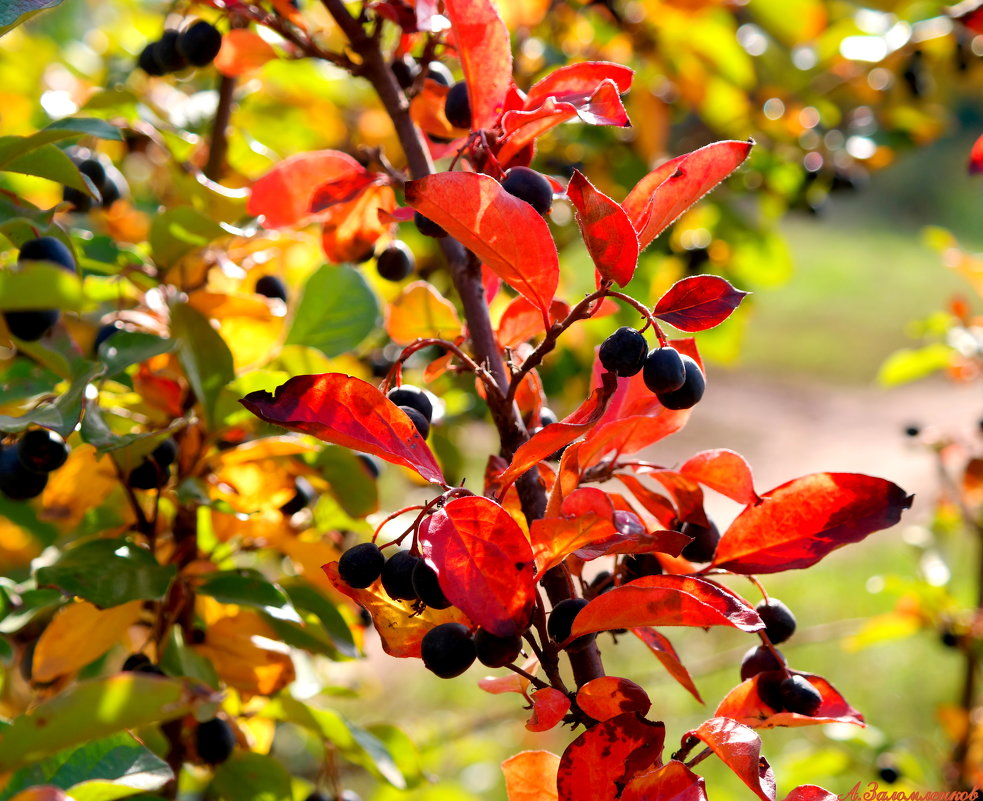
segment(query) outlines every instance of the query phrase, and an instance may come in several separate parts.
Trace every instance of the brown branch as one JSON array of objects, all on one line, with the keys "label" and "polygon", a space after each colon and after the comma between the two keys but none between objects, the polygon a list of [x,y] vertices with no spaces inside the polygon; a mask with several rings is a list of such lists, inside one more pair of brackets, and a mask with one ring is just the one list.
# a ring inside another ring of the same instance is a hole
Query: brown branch
[{"label": "brown branch", "polygon": [[218,181],[225,169],[228,146],[228,131],[236,86],[236,77],[224,76],[220,77],[219,88],[219,99],[212,125],[209,146],[208,158],[203,171],[204,176],[211,180]]}]

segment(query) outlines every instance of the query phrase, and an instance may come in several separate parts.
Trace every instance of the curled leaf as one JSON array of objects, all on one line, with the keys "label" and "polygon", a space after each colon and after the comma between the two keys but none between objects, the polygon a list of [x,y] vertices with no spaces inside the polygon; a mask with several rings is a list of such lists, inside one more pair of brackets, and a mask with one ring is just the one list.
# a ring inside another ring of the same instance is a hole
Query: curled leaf
[{"label": "curled leaf", "polygon": [[531,696],[533,707],[531,716],[525,725],[527,730],[537,732],[548,731],[561,722],[569,710],[571,703],[570,698],[564,693],[551,687],[537,689]]},{"label": "curled leaf", "polygon": [[751,728],[727,717],[715,717],[706,721],[697,728],[684,735],[683,741],[693,736],[702,741],[763,801],[776,801],[776,779],[768,762],[761,754],[761,743],[759,735]]}]

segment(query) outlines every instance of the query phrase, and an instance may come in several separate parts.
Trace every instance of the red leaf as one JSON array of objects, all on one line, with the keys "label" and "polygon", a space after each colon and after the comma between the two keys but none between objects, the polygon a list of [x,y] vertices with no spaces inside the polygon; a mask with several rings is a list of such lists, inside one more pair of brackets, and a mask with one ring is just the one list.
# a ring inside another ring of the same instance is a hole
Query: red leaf
[{"label": "red leaf", "polygon": [[913,498],[896,485],[883,479],[853,473],[816,473],[792,480],[765,494],[761,502],[742,511],[721,538],[711,566],[739,573],[771,573],[810,566],[835,549],[861,540],[873,532],[895,525],[904,510],[911,506]]},{"label": "red leaf", "polygon": [[364,260],[367,254],[371,253],[377,241],[389,227],[389,223],[385,221],[396,204],[395,194],[389,185],[369,185],[365,190],[355,196],[352,200],[334,205],[321,215],[322,223],[322,246],[327,258],[331,263],[358,262]]},{"label": "red leaf", "polygon": [[580,453],[581,468],[585,470],[604,459],[614,461],[624,455],[629,455],[637,452],[680,430],[688,420],[692,409],[668,410],[660,406],[654,414],[646,415],[635,415],[597,425],[586,439]]},{"label": "red leaf", "polygon": [[[542,313],[524,297],[519,296],[512,299],[500,318],[496,334],[500,347],[516,348],[519,344],[546,333]],[[564,301],[554,300],[550,309],[551,323],[564,319],[570,311],[569,307]]]},{"label": "red leaf", "polygon": [[[490,694],[501,694],[513,692],[526,696],[526,692],[531,682],[526,676],[516,673],[509,673],[503,676],[485,677],[478,681],[479,688]],[[521,666],[522,670],[529,675],[535,675],[541,665],[537,656],[531,656]]]},{"label": "red leaf", "polygon": [[430,518],[427,527],[421,527],[419,542],[426,561],[437,572],[441,587],[449,600],[479,626],[500,637],[509,637],[523,632],[527,627],[536,596],[532,550],[523,532],[503,507],[480,495],[453,499]]},{"label": "red leaf", "polygon": [[776,801],[776,782],[774,774],[768,762],[761,754],[761,743],[759,735],[751,728],[726,717],[716,717],[706,721],[696,729],[689,732],[682,738],[684,743],[689,737],[696,737],[710,747],[713,751],[750,789],[764,801]]},{"label": "red leaf", "polygon": [[375,455],[387,461],[411,468],[428,481],[440,484],[446,483],[434,456],[409,417],[372,385],[360,379],[337,373],[295,376],[276,389],[273,395],[266,391],[251,392],[239,401],[248,410],[267,422],[314,436],[322,440]]},{"label": "red leaf", "polygon": [[535,691],[531,697],[533,707],[530,719],[526,722],[525,727],[530,731],[539,732],[548,731],[561,722],[569,710],[571,705],[570,698],[564,693],[551,687],[547,687]]},{"label": "red leaf", "polygon": [[571,518],[558,518],[554,517],[534,520],[530,528],[530,534],[537,567],[537,575],[541,575],[551,568],[559,564],[568,556],[575,551],[596,542],[603,542],[617,536],[617,532],[611,519],[592,514]]},{"label": "red leaf", "polygon": [[970,175],[974,175],[983,172],[983,135],[981,135],[974,143],[971,149],[968,167],[968,171]]},{"label": "red leaf", "polygon": [[557,784],[560,801],[614,801],[619,798],[622,787],[635,774],[660,764],[665,735],[664,723],[651,723],[633,712],[623,714],[598,724],[584,732],[568,746],[561,757],[557,778]]},{"label": "red leaf", "polygon": [[[615,476],[620,480],[642,506],[664,527],[669,527],[678,524],[678,515],[676,509],[669,499],[643,485],[639,479],[630,474],[619,473]],[[677,557],[684,546],[691,540],[684,536],[685,541],[673,555]]]},{"label": "red leaf", "polygon": [[712,275],[698,275],[684,278],[676,282],[660,299],[653,310],[653,315],[681,330],[688,332],[697,332],[712,328],[725,320],[748,293],[736,289],[725,279]]},{"label": "red leaf", "polygon": [[353,157],[339,151],[325,150],[298,154],[283,160],[253,184],[247,206],[248,214],[265,216],[264,226],[268,228],[278,228],[300,224],[311,215],[312,202],[317,191],[326,184],[343,183],[364,178],[368,172]]},{"label": "red leaf", "polygon": [[671,575],[659,575],[640,578],[610,590],[590,601],[577,615],[572,626],[571,637],[613,629],[652,626],[701,626],[727,625],[749,632],[763,630],[764,624],[753,608],[733,593],[708,580],[691,576]]},{"label": "red leaf", "polygon": [[525,108],[530,109],[538,107],[549,97],[568,102],[575,102],[579,99],[589,97],[603,81],[611,81],[619,93],[626,93],[631,85],[634,73],[630,68],[612,62],[583,62],[559,67],[531,86],[526,97]]},{"label": "red leaf", "polygon": [[684,212],[736,169],[746,158],[754,143],[750,141],[721,141],[706,146],[665,163],[648,174],[633,188],[622,204],[639,234],[640,249],[643,249]]},{"label": "red leaf", "polygon": [[701,452],[690,458],[679,468],[679,472],[739,503],[749,505],[757,503],[760,499],[753,487],[753,478],[750,466],[742,456],[732,450],[724,449],[715,449]]},{"label": "red leaf", "polygon": [[587,682],[577,692],[577,704],[586,714],[598,721],[604,721],[627,712],[635,712],[644,717],[651,707],[651,700],[643,688],[634,682],[627,679],[611,676],[603,676]]},{"label": "red leaf", "polygon": [[728,717],[752,728],[794,727],[833,723],[848,723],[861,726],[865,725],[862,715],[846,701],[843,697],[825,678],[812,674],[791,670],[790,674],[804,676],[821,695],[822,702],[815,715],[809,716],[784,711],[778,712],[761,698],[758,687],[761,679],[770,680],[772,676],[768,673],[758,674],[746,680],[728,693],[715,710],[716,717]]},{"label": "red leaf", "polygon": [[638,239],[630,220],[620,205],[594,187],[582,173],[575,170],[566,192],[577,211],[576,218],[589,253],[601,277],[623,286],[631,280],[638,261]]},{"label": "red leaf", "polygon": [[654,532],[634,533],[623,533],[617,532],[607,538],[584,544],[574,552],[577,558],[586,562],[605,556],[621,554],[665,553],[676,556],[692,539],[684,534],[669,530],[659,530]]},{"label": "red leaf", "polygon": [[636,774],[626,786],[619,801],[707,801],[704,779],[696,774],[680,761],[672,760],[660,768]]},{"label": "red leaf", "polygon": [[543,751],[523,751],[502,762],[508,801],[557,801],[556,777],[560,758],[551,752]]},{"label": "red leaf", "polygon": [[418,211],[438,224],[470,250],[502,279],[535,305],[547,320],[559,276],[559,267],[556,247],[546,222],[530,205],[506,192],[498,181],[484,174],[457,172],[444,172],[406,183],[406,200]]},{"label": "red leaf", "polygon": [[830,791],[815,785],[800,785],[789,792],[783,801],[837,801],[838,796]]},{"label": "red leaf", "polygon": [[505,99],[512,81],[512,58],[508,31],[492,0],[444,0],[445,13],[450,20],[469,95],[473,130],[492,127],[502,112]]},{"label": "red leaf", "polygon": [[647,627],[636,627],[629,630],[648,647],[670,674],[674,678],[700,703],[704,703],[688,671],[682,663],[677,653],[669,640],[657,630]]},{"label": "red leaf", "polygon": [[374,182],[376,176],[367,172],[350,174],[320,186],[315,192],[311,200],[310,213],[316,214],[337,205],[354,199],[357,195]]},{"label": "red leaf", "polygon": [[[703,493],[699,486],[694,480],[675,471],[644,466],[635,468],[638,473],[649,476],[663,485],[673,499],[678,513],[679,520],[683,522],[692,522],[702,525],[708,525],[703,503]],[[622,482],[627,484],[623,478]]]}]

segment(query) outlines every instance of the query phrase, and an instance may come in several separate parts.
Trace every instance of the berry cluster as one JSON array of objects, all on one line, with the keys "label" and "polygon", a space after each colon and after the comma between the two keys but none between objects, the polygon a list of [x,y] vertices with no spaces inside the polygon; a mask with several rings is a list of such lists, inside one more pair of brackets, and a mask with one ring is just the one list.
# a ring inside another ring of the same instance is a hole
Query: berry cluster
[{"label": "berry cluster", "polygon": [[702,399],[705,389],[705,380],[702,370],[694,359],[670,346],[660,347],[650,350],[643,334],[634,328],[621,327],[603,342],[599,350],[599,359],[605,369],[620,377],[630,377],[642,371],[645,386],[655,394],[662,405],[669,410],[679,410],[691,408]]},{"label": "berry cluster", "polygon": [[80,213],[88,213],[95,204],[104,209],[108,209],[127,192],[126,182],[121,173],[106,159],[98,154],[81,149],[71,157],[81,173],[89,179],[98,193],[98,199],[94,199],[88,194],[73,187],[65,186],[63,190],[63,200],[71,204],[71,210]]},{"label": "berry cluster", "polygon": [[56,432],[40,428],[29,430],[16,444],[0,446],[0,493],[12,500],[25,500],[39,496],[47,484],[49,473],[59,468],[66,462],[69,452],[69,447],[63,438]]},{"label": "berry cluster", "polygon": [[420,388],[410,385],[404,384],[399,387],[390,390],[387,396],[389,400],[398,406],[411,420],[422,438],[426,439],[429,433],[434,411],[432,403],[426,392]]},{"label": "berry cluster", "polygon": [[388,560],[375,543],[362,543],[346,550],[339,560],[338,570],[341,577],[348,585],[358,589],[364,589],[380,579],[384,590],[393,600],[403,600],[435,609],[446,609],[451,605],[442,591],[436,572],[421,558],[407,551],[396,551]]},{"label": "berry cluster", "polygon": [[[58,309],[25,309],[2,312],[10,335],[27,342],[37,341],[50,331],[59,320],[61,315]],[[29,262],[40,261],[52,263],[72,273],[76,272],[76,260],[70,249],[60,240],[51,236],[45,236],[28,241],[21,247],[18,257],[18,266],[22,267]]]},{"label": "berry cluster", "polygon": [[138,57],[138,65],[147,75],[160,76],[180,71],[188,66],[201,67],[208,65],[215,59],[221,47],[222,35],[214,26],[203,20],[198,20],[182,31],[170,30],[165,31],[160,39],[147,45]]},{"label": "berry cluster", "polygon": [[176,460],[178,453],[178,447],[173,438],[167,438],[162,442],[129,473],[128,483],[131,488],[144,490],[159,489],[168,483],[171,472],[170,467]]}]

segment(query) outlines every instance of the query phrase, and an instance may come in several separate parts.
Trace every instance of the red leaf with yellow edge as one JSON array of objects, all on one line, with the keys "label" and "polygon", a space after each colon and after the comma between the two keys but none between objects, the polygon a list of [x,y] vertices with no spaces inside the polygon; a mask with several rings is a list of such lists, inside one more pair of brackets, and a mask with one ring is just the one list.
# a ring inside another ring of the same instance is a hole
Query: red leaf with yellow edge
[{"label": "red leaf with yellow edge", "polygon": [[415,281],[405,287],[398,297],[387,306],[385,328],[391,339],[398,344],[407,345],[420,338],[436,338],[454,340],[462,334],[462,325],[454,305],[437,291],[429,282]]},{"label": "red leaf with yellow edge", "polygon": [[709,275],[697,275],[684,278],[676,282],[659,300],[653,310],[654,316],[681,330],[688,332],[698,332],[713,328],[728,317],[748,293],[735,288],[727,281],[719,276]]},{"label": "red leaf with yellow edge", "polygon": [[763,801],[776,801],[776,779],[768,762],[761,754],[761,741],[759,736],[753,729],[727,717],[713,717],[682,737],[682,742],[693,736],[703,742]]},{"label": "red leaf with yellow edge", "polygon": [[581,686],[576,697],[578,707],[588,715],[598,721],[605,721],[627,712],[634,712],[644,717],[651,707],[651,701],[643,688],[634,682],[627,679],[611,676],[603,676],[592,680]]},{"label": "red leaf with yellow edge", "polygon": [[509,34],[492,0],[444,0],[444,10],[451,23],[453,36],[468,89],[472,120],[472,130],[492,127],[502,113],[506,96],[512,83],[512,59]]},{"label": "red leaf with yellow edge", "polygon": [[421,657],[420,644],[425,634],[438,625],[450,622],[458,622],[470,627],[471,623],[465,614],[453,607],[442,610],[427,609],[418,614],[409,603],[392,599],[383,589],[380,580],[364,589],[354,589],[341,579],[337,569],[337,561],[322,566],[324,573],[335,588],[367,610],[372,618],[373,624],[380,637],[383,650],[391,656],[401,658],[417,658]]},{"label": "red leaf with yellow edge", "polygon": [[763,629],[764,624],[754,609],[733,593],[708,580],[691,576],[669,575],[644,576],[615,588],[592,600],[577,614],[572,627],[571,636],[622,628],[649,626],[706,626],[724,625],[751,632]]},{"label": "red leaf with yellow edge", "polygon": [[557,68],[531,86],[525,99],[525,109],[537,108],[543,101],[550,97],[567,102],[576,102],[593,94],[602,82],[609,81],[613,83],[620,94],[629,91],[635,72],[627,67],[616,63],[595,61],[575,63]]},{"label": "red leaf with yellow edge", "polygon": [[478,625],[497,636],[508,637],[523,633],[528,625],[536,595],[532,549],[522,530],[502,506],[482,496],[468,496],[453,499],[429,518],[428,525],[420,529],[419,543],[426,561],[437,573],[446,598]]},{"label": "red leaf with yellow edge", "polygon": [[605,518],[592,513],[583,516],[571,518],[546,518],[534,520],[530,528],[533,551],[537,568],[537,575],[541,575],[551,568],[559,564],[570,554],[595,542],[604,542],[618,535],[610,517]]},{"label": "red leaf with yellow edge", "polygon": [[640,248],[643,249],[684,212],[740,166],[747,157],[754,143],[750,141],[720,141],[668,161],[645,176],[630,192],[622,204],[631,219],[639,237]]},{"label": "red leaf with yellow edge", "polygon": [[[478,682],[478,687],[490,694],[502,694],[512,692],[518,693],[524,696],[531,683],[529,677],[516,673],[511,673],[507,675],[481,678]],[[535,675],[541,665],[537,656],[530,656],[521,666],[522,670],[529,675]]]},{"label": "red leaf with yellow edge", "polygon": [[458,172],[441,172],[407,183],[405,189],[407,201],[412,207],[437,224],[468,248],[505,282],[536,306],[547,320],[559,278],[559,268],[557,250],[547,224],[531,205],[507,193],[498,181],[485,174]]},{"label": "red leaf with yellow edge", "polygon": [[690,458],[679,468],[679,472],[739,503],[750,506],[761,500],[754,489],[751,467],[741,455],[729,449],[715,449],[701,452]]},{"label": "red leaf with yellow edge", "polygon": [[525,726],[529,731],[540,732],[547,731],[559,724],[570,709],[571,702],[568,696],[564,693],[551,687],[537,689],[531,696],[533,706],[531,715]]},{"label": "red leaf with yellow edge", "polygon": [[332,150],[325,150],[298,154],[281,161],[253,184],[247,204],[248,214],[265,217],[263,225],[268,228],[279,228],[301,224],[311,216],[312,202],[317,191],[324,185],[340,182],[347,182],[366,177],[367,171],[354,158],[343,152]]},{"label": "red leaf with yellow edge", "polygon": [[680,761],[671,760],[660,768],[636,774],[627,784],[619,801],[707,801],[704,778],[696,774]]},{"label": "red leaf with yellow edge", "polygon": [[639,252],[637,235],[630,220],[621,206],[608,196],[596,189],[582,173],[575,169],[567,189],[567,193],[576,210],[576,218],[589,253],[601,277],[623,286],[631,280],[637,264]]},{"label": "red leaf with yellow edge", "polygon": [[[235,614],[219,618],[207,627],[205,641],[193,647],[196,652],[207,659],[215,668],[220,678],[243,694],[272,695],[290,684],[295,678],[294,667],[287,648],[281,643],[275,631],[270,627],[254,612],[241,610]],[[269,642],[269,648],[258,644]]]},{"label": "red leaf with yellow edge", "polygon": [[236,77],[263,66],[267,62],[277,57],[276,50],[255,32],[245,29],[234,28],[223,34],[221,47],[214,60],[214,65],[218,72],[227,77]]},{"label": "red leaf with yellow edge", "polygon": [[371,185],[351,201],[333,206],[322,216],[322,246],[328,260],[335,264],[364,261],[372,252],[377,241],[388,229],[387,215],[396,207],[395,193],[389,185]]},{"label": "red leaf with yellow edge", "polygon": [[[865,725],[863,718],[825,678],[812,674],[791,670],[790,674],[803,676],[819,693],[823,701],[814,715],[810,716],[784,711],[778,711],[762,698],[761,682],[780,682],[784,675],[777,671],[758,674],[746,680],[728,693],[715,710],[715,716],[730,718],[752,728],[794,727],[833,723],[848,723],[861,726]],[[764,695],[769,698],[772,693],[765,690]]]},{"label": "red leaf with yellow edge", "polygon": [[557,786],[560,801],[616,801],[623,787],[635,774],[660,765],[665,737],[665,724],[649,722],[634,712],[628,712],[600,723],[584,732],[568,746],[561,757],[557,777]]},{"label": "red leaf with yellow edge", "polygon": [[970,175],[975,175],[983,171],[983,135],[981,135],[974,143],[971,149],[968,166],[968,171]]},{"label": "red leaf with yellow edge", "polygon": [[895,525],[904,510],[911,506],[913,498],[896,485],[883,479],[852,473],[816,473],[792,480],[765,494],[758,504],[745,508],[721,537],[711,566],[739,573],[770,573],[811,566],[832,551],[847,544],[860,541],[873,532]]},{"label": "red leaf with yellow edge", "polygon": [[837,801],[838,796],[830,791],[815,785],[801,785],[792,789],[785,798],[784,801]]},{"label": "red leaf with yellow edge", "polygon": [[548,751],[523,751],[503,761],[502,765],[508,801],[557,801],[557,773],[561,758]]},{"label": "red leaf with yellow edge", "polygon": [[[497,327],[496,336],[501,348],[515,348],[520,344],[536,337],[543,335],[546,331],[542,314],[531,302],[519,295],[511,301],[502,314]],[[549,315],[551,322],[563,320],[570,311],[568,304],[559,300],[554,300],[551,305]]]},{"label": "red leaf with yellow edge", "polygon": [[676,651],[669,640],[662,634],[656,630],[648,627],[636,627],[630,629],[652,652],[674,679],[682,685],[699,703],[704,703],[697,689],[689,672],[682,663]]},{"label": "red leaf with yellow edge", "polygon": [[428,481],[444,485],[444,478],[431,451],[408,416],[372,385],[359,379],[340,373],[295,376],[276,389],[273,395],[266,391],[256,391],[239,400],[249,411],[268,422],[315,436],[322,440],[376,455],[387,461],[411,468]]}]

